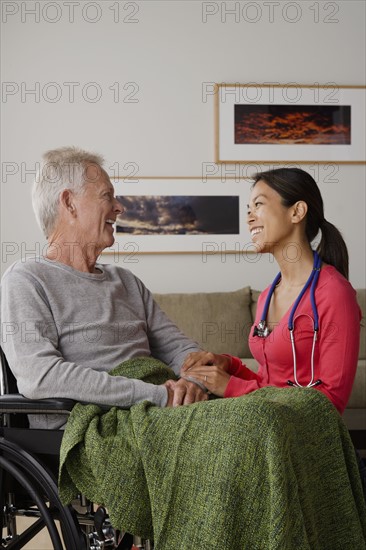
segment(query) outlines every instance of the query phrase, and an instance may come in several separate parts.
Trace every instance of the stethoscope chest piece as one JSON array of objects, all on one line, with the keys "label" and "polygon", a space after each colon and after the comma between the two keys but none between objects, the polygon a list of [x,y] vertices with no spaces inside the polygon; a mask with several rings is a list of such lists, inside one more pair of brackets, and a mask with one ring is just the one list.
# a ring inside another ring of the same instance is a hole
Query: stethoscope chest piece
[{"label": "stethoscope chest piece", "polygon": [[257,336],[262,338],[266,338],[269,334],[270,332],[269,327],[266,326],[266,324],[265,320],[260,320],[262,321],[259,321],[258,325],[255,326],[253,330],[253,336]]}]

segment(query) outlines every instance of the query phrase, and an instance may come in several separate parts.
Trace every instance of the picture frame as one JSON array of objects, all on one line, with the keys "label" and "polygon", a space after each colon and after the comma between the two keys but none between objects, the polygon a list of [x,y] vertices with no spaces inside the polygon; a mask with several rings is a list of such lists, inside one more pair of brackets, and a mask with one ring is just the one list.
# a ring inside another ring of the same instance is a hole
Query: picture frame
[{"label": "picture frame", "polygon": [[126,210],[117,219],[114,233],[115,241],[112,247],[105,250],[102,254],[124,254],[134,256],[138,254],[244,254],[256,252],[246,226],[246,207],[250,192],[250,178],[235,182],[202,181],[202,179],[176,179],[138,178],[134,181],[118,179],[114,179],[115,195]]},{"label": "picture frame", "polygon": [[349,164],[366,164],[366,86],[339,86],[334,83],[308,85],[292,83],[284,84],[222,84],[215,84],[214,96],[215,100],[215,163],[303,164],[324,163]]}]

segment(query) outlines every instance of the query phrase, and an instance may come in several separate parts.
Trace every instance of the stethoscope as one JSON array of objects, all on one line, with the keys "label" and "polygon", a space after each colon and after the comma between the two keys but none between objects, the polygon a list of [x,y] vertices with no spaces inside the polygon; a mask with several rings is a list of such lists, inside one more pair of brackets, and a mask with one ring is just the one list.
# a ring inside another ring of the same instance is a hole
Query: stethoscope
[{"label": "stethoscope", "polygon": [[[321,259],[317,252],[313,251],[314,262],[312,271],[309,277],[295,302],[290,313],[288,323],[288,328],[291,342],[293,358],[294,382],[289,380],[287,382],[288,385],[299,387],[313,387],[323,383],[320,379],[314,382],[314,354],[316,341],[319,328],[319,321],[317,309],[315,301],[315,290],[319,277],[321,265]],[[295,345],[294,332],[294,316],[297,308],[304,294],[310,285],[310,297],[313,316],[313,328],[314,332],[311,356],[311,380],[306,386],[302,386],[298,381],[297,376],[297,366]],[[266,324],[266,320],[271,299],[275,289],[281,278],[281,271],[276,277],[273,282],[268,293],[260,320],[253,330],[253,336],[265,338],[269,335],[270,331]]]}]

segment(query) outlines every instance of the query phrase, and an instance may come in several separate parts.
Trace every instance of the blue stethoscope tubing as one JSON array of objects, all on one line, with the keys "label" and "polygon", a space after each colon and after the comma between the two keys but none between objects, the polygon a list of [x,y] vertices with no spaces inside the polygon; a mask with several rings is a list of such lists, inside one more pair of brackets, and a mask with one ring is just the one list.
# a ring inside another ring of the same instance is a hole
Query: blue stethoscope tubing
[{"label": "blue stethoscope tubing", "polygon": [[[312,272],[296,300],[290,312],[288,323],[288,328],[290,336],[293,358],[294,382],[289,380],[287,383],[292,386],[301,387],[313,387],[322,383],[320,379],[314,382],[314,355],[319,327],[319,320],[317,308],[315,300],[315,290],[318,280],[320,272],[322,260],[316,251],[313,251],[314,260]],[[310,297],[313,316],[313,328],[314,332],[311,356],[311,378],[308,384],[304,386],[299,383],[297,377],[297,367],[294,332],[294,317],[298,306],[302,298],[310,285]],[[281,271],[275,278],[268,293],[260,320],[258,324],[259,329],[255,326],[255,334],[262,337],[265,337],[270,333],[266,326],[266,320],[271,299],[276,286],[281,278]]]}]

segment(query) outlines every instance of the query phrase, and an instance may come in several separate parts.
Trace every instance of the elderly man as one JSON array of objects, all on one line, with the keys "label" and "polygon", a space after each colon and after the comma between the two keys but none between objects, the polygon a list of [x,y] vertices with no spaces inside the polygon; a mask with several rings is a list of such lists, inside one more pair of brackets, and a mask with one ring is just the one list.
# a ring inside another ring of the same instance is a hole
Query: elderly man
[{"label": "elderly man", "polygon": [[[62,397],[91,403],[127,407],[146,399],[160,407],[188,404],[207,398],[206,393],[194,382],[181,379],[176,382],[170,381],[163,385],[153,385],[140,380],[109,376],[108,371],[123,361],[131,358],[152,356],[164,362],[178,374],[187,354],[198,349],[197,345],[182,334],[160,309],[143,283],[129,271],[116,266],[97,263],[99,254],[114,243],[114,221],[124,210],[115,197],[113,187],[103,165],[103,158],[71,146],[50,151],[44,155],[44,163],[33,187],[33,206],[38,222],[49,243],[44,257],[15,263],[4,274],[1,287],[2,346],[17,380],[20,393],[30,398]],[[55,416],[33,420],[33,426],[55,428],[61,427],[66,419]]]}]

